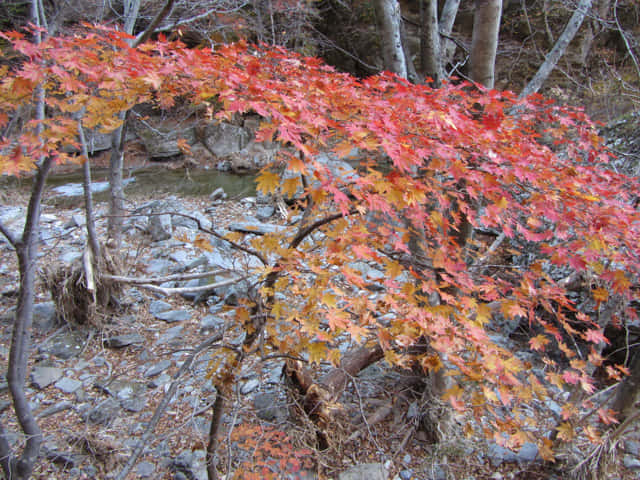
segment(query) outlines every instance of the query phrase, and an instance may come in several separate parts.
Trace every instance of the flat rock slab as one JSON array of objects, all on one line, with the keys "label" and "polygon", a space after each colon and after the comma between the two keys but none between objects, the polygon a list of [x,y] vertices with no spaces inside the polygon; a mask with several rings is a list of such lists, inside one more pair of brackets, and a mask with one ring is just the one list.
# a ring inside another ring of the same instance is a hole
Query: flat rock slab
[{"label": "flat rock slab", "polygon": [[62,377],[63,373],[62,369],[56,367],[48,366],[35,366],[31,373],[31,381],[34,386],[39,389],[43,389],[52,384],[56,382]]},{"label": "flat rock slab", "polygon": [[73,393],[77,390],[82,387],[82,382],[68,377],[64,377],[55,383],[55,387],[64,392],[65,393]]},{"label": "flat rock slab", "polygon": [[147,378],[156,376],[162,373],[171,367],[172,363],[169,359],[165,359],[154,365],[145,370],[144,375]]},{"label": "flat rock slab", "polygon": [[388,480],[388,472],[381,463],[368,463],[364,464],[356,465],[344,472],[340,473],[338,479],[341,480]]},{"label": "flat rock slab", "polygon": [[136,333],[130,334],[119,335],[108,337],[103,340],[103,344],[108,348],[121,348],[132,345],[137,344],[141,344],[145,342],[145,338]]},{"label": "flat rock slab", "polygon": [[39,349],[41,353],[47,353],[64,360],[74,357],[81,353],[85,343],[85,336],[75,332],[62,332],[54,337]]},{"label": "flat rock slab", "polygon": [[191,318],[191,314],[187,311],[183,310],[171,310],[169,311],[161,312],[153,315],[156,319],[164,321],[168,323],[173,323],[188,320]]}]

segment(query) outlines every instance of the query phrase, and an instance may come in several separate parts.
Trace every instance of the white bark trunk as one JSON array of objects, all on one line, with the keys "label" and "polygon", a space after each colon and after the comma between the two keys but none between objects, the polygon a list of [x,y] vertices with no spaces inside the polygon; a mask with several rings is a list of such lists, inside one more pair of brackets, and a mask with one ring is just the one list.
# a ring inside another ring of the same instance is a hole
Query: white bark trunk
[{"label": "white bark trunk", "polygon": [[471,76],[472,80],[485,86],[490,89],[494,87],[495,73],[495,62],[497,50],[499,30],[502,6],[502,0],[476,0],[475,5],[475,9],[470,62],[471,68]]},{"label": "white bark trunk", "polygon": [[381,31],[384,68],[394,73],[403,78],[408,78],[407,62],[402,45],[401,26],[401,16],[399,4],[397,0],[376,0],[376,8],[378,16],[378,21]]},{"label": "white bark trunk", "polygon": [[529,83],[525,87],[518,98],[523,98],[538,91],[553,69],[578,31],[586,15],[591,8],[592,4],[592,0],[580,0],[573,14],[563,32],[548,55],[545,60]]}]

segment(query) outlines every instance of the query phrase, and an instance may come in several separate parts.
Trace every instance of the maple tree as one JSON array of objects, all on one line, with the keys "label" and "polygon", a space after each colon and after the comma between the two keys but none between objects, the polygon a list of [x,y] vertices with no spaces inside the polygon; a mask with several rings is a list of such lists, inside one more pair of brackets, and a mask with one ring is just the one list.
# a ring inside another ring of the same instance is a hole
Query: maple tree
[{"label": "maple tree", "polygon": [[[35,159],[45,156],[59,162],[76,160],[63,147],[76,144],[76,114],[81,111],[84,128],[112,131],[119,126],[118,113],[144,101],[169,109],[179,99],[205,109],[209,116],[225,120],[238,113],[255,112],[264,119],[256,135],[257,141],[279,141],[283,146],[275,162],[263,169],[258,179],[258,190],[291,198],[301,217],[295,224],[244,243],[238,234],[226,239],[264,264],[254,272],[262,278],[261,299],[236,307],[236,323],[247,332],[243,351],[305,356],[308,362],[341,364],[340,346],[348,343],[376,350],[392,365],[444,372],[452,380],[443,396],[456,410],[473,412],[485,433],[514,448],[529,440],[538,443],[542,457],[552,460],[551,441],[536,434],[536,422],[525,405],[551,396],[554,388],[594,392],[593,367],[601,365],[604,323],[577,310],[562,280],[577,271],[596,286],[591,293],[598,306],[616,296],[623,303],[617,317],[605,319],[614,323],[637,316],[630,306],[640,266],[639,219],[631,198],[639,182],[607,168],[608,156],[587,117],[579,110],[554,104],[536,95],[519,101],[512,93],[486,90],[466,82],[437,89],[411,84],[387,72],[361,80],[334,70],[316,58],[301,57],[282,48],[233,44],[216,50],[188,48],[162,38],[131,49],[124,33],[94,26],[82,35],[50,38],[36,46],[16,31],[2,34],[25,59],[17,68],[2,67],[0,90],[0,125],[4,127],[32,102],[38,85],[45,89],[49,118],[27,121],[21,133],[0,138],[0,171],[10,174],[33,170]],[[494,317],[527,323],[532,334],[528,345],[547,362],[544,374],[533,373],[528,363],[491,340]],[[475,239],[473,230],[502,235],[520,265],[487,266],[487,245]],[[237,352],[219,350],[216,380],[221,388],[234,378],[229,372],[237,365]],[[579,409],[568,406],[557,437],[570,441]],[[356,158],[357,169],[346,174],[320,158],[323,152],[338,158]],[[364,294],[373,282],[382,290],[375,298]],[[371,266],[382,275],[374,279],[363,265]],[[546,355],[547,351],[562,352],[564,358]],[[603,409],[600,417],[611,422],[610,413]]]}]

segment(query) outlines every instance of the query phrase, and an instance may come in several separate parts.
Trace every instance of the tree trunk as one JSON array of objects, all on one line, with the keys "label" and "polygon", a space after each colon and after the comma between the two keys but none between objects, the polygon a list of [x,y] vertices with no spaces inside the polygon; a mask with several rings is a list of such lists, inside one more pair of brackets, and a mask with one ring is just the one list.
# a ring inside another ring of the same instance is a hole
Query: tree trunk
[{"label": "tree trunk", "polygon": [[398,75],[403,78],[408,78],[407,62],[402,45],[401,24],[401,14],[399,4],[397,0],[376,0],[375,3],[379,26],[381,34],[383,60],[385,69]]},{"label": "tree trunk", "polygon": [[441,64],[444,66],[451,62],[456,48],[456,43],[446,38],[451,36],[460,3],[460,0],[446,0],[442,10],[439,25],[439,32],[445,37],[441,43],[442,55],[442,59]]},{"label": "tree trunk", "polygon": [[[120,248],[124,219],[124,194],[123,179],[124,145],[126,133],[127,112],[122,112],[118,115],[123,124],[113,132],[111,140],[112,147],[111,151],[109,173],[110,197],[110,213],[108,221],[107,234],[109,239],[108,244],[116,249]],[[130,42],[132,47],[136,47],[147,40],[157,27],[170,13],[176,0],[166,0],[165,4],[146,29]],[[132,36],[140,7],[140,0],[126,0],[124,6],[124,31]]]},{"label": "tree trunk", "polygon": [[580,0],[572,16],[566,26],[564,31],[556,42],[551,51],[547,56],[545,60],[529,83],[525,87],[518,98],[523,98],[538,91],[553,69],[578,31],[586,15],[591,8],[592,0]]},{"label": "tree trunk", "polygon": [[494,88],[495,72],[495,62],[497,50],[502,4],[502,0],[476,0],[475,5],[475,9],[470,61],[471,71],[471,79],[476,82],[490,89]]},{"label": "tree trunk", "polygon": [[629,367],[631,372],[629,376],[624,379],[617,387],[615,396],[612,404],[612,408],[618,415],[618,420],[622,423],[635,410],[634,406],[640,394],[640,352],[637,351]]},{"label": "tree trunk", "polygon": [[440,37],[438,18],[438,9],[437,0],[421,0],[421,16],[422,32],[420,40],[421,48],[422,73],[427,77],[431,78],[434,87],[438,87],[444,78]]}]

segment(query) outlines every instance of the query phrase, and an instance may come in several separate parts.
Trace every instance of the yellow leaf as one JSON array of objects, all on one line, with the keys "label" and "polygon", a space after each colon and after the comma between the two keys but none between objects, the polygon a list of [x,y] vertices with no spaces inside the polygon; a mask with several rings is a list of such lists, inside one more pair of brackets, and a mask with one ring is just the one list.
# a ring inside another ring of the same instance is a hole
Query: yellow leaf
[{"label": "yellow leaf", "polygon": [[307,348],[309,355],[309,361],[313,364],[318,364],[326,359],[328,350],[327,345],[323,342],[314,342],[309,344]]},{"label": "yellow leaf", "polygon": [[280,176],[270,171],[263,171],[258,177],[256,181],[257,183],[257,190],[265,194],[274,193],[280,182]]},{"label": "yellow leaf", "polygon": [[293,178],[288,178],[283,181],[281,187],[281,191],[285,198],[294,198],[298,189],[300,182],[298,176]]},{"label": "yellow leaf", "polygon": [[334,307],[334,309],[337,305],[336,301],[336,297],[333,294],[329,293],[324,293],[321,300],[323,304],[324,304],[330,307]]},{"label": "yellow leaf", "polygon": [[603,288],[597,288],[592,291],[593,297],[596,302],[601,303],[607,302],[608,298],[608,290]]},{"label": "yellow leaf", "polygon": [[574,438],[575,434],[574,430],[572,426],[569,422],[562,422],[557,428],[558,435],[557,435],[559,439],[569,442]]},{"label": "yellow leaf", "polygon": [[209,251],[207,252],[212,252],[213,248],[209,240],[200,235],[199,234],[193,242],[193,245],[202,250]]}]

